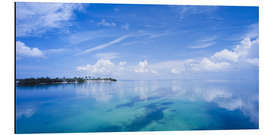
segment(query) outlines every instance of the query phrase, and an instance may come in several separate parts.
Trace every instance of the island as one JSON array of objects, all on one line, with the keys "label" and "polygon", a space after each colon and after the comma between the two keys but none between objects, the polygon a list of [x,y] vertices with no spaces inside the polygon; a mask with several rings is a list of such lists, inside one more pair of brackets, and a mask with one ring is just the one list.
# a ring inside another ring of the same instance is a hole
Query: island
[{"label": "island", "polygon": [[67,83],[83,83],[87,81],[110,81],[114,82],[118,80],[108,77],[110,78],[102,78],[98,77],[98,78],[91,77],[85,76],[87,77],[81,77],[65,78],[51,78],[47,77],[33,78],[16,79],[16,85],[19,86],[28,86],[35,85],[50,84]]}]

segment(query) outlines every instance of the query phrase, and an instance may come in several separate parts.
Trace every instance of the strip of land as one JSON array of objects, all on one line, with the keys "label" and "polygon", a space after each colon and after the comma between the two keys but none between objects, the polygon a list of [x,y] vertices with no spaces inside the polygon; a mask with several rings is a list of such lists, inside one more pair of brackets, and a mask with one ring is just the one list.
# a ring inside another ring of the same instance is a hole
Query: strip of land
[{"label": "strip of land", "polygon": [[16,85],[19,86],[27,86],[36,85],[49,84],[66,83],[82,83],[88,80],[99,81],[117,81],[116,79],[110,78],[99,78],[81,77],[65,78],[53,78],[45,77],[41,77],[39,78],[30,78],[20,79],[16,79]]}]

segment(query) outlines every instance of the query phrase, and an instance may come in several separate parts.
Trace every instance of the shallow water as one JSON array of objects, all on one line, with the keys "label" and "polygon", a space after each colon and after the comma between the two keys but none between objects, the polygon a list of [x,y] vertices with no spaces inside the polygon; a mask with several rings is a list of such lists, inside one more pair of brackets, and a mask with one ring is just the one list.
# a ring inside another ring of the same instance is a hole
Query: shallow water
[{"label": "shallow water", "polygon": [[94,132],[149,131],[164,131],[187,130],[202,130],[237,129],[258,129],[258,82],[250,81],[229,81],[223,80],[219,81],[179,80],[165,80],[160,81],[128,81],[106,82],[88,82],[81,84],[61,84],[32,86],[16,87],[16,133],[47,133],[70,132]]}]

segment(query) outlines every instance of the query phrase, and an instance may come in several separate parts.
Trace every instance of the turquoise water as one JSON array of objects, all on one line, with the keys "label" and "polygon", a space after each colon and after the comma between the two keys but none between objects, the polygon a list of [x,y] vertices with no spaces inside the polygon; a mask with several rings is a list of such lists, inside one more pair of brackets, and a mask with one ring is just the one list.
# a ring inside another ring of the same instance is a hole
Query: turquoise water
[{"label": "turquoise water", "polygon": [[211,80],[205,81],[195,80],[191,81],[175,80],[168,80],[166,81],[128,81],[106,82],[88,82],[81,84],[62,84],[16,87],[16,133],[48,133],[71,132],[105,132],[138,131],[165,131],[188,130],[208,130],[231,129],[258,129],[258,82],[250,81],[228,81],[224,80],[216,81]]}]

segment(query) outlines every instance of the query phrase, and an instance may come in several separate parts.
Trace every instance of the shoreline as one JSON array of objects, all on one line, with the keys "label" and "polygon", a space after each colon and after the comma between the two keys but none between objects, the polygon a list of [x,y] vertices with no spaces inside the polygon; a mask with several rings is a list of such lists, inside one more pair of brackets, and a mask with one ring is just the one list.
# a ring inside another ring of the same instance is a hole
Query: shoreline
[{"label": "shoreline", "polygon": [[86,77],[84,78],[80,77],[68,78],[48,78],[41,77],[43,78],[32,78],[20,79],[16,79],[16,86],[27,86],[42,85],[59,84],[69,84],[73,83],[77,84],[87,82],[97,81],[102,82],[114,82],[118,80],[111,78],[92,78],[90,79]]}]

